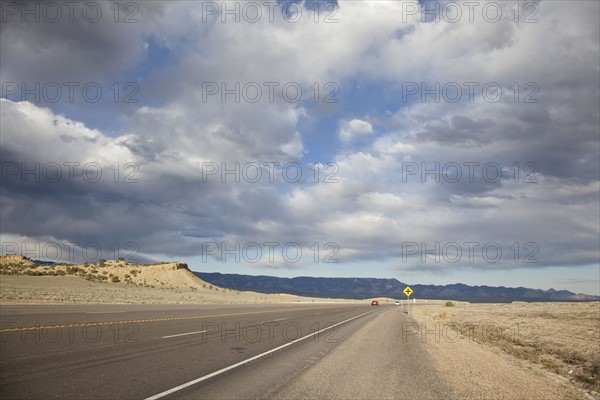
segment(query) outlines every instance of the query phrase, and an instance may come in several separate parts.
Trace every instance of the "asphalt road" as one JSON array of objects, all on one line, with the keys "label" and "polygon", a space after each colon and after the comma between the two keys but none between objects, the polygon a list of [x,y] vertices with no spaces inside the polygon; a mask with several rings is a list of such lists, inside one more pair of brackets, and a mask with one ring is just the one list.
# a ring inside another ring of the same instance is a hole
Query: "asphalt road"
[{"label": "asphalt road", "polygon": [[212,305],[112,305],[2,306],[0,310],[0,399],[84,399],[208,398],[448,398],[448,392],[441,377],[435,374],[417,335],[406,335],[407,327],[413,323],[401,307],[348,304],[218,306]]}]

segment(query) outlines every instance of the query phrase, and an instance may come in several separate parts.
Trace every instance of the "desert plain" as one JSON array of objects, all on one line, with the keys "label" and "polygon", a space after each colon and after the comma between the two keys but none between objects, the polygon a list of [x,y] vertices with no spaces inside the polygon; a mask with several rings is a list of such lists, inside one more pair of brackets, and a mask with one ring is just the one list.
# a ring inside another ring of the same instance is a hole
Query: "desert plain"
[{"label": "desert plain", "polygon": [[[600,399],[600,302],[562,303],[531,303],[519,302],[496,304],[479,304],[460,301],[419,299],[416,303],[404,301],[399,308],[410,317],[411,322],[403,324],[398,335],[405,339],[409,336],[417,336],[424,343],[437,369],[446,371],[459,397],[467,399],[492,398],[504,399],[531,398]],[[47,265],[35,263],[27,259],[4,258],[0,259],[0,305],[17,304],[85,304],[240,304],[353,302],[358,304],[364,300],[329,299],[304,297],[286,294],[266,294],[220,288],[203,281],[191,272],[185,263],[170,262],[145,265],[130,263],[124,260],[101,261],[97,263],[76,265],[64,264]],[[378,298],[382,305],[394,305],[394,299]]]}]

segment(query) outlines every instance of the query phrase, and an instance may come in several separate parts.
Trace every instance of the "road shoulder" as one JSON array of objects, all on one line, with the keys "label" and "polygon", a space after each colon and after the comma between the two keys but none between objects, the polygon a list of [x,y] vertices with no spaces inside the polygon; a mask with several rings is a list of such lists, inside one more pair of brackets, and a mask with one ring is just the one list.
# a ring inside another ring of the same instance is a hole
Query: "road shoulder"
[{"label": "road shoulder", "polygon": [[420,343],[413,337],[403,342],[401,332],[402,327],[408,320],[398,307],[389,307],[370,320],[311,367],[305,370],[291,382],[276,393],[274,397],[281,399],[313,398],[340,399],[360,398],[367,399],[397,399],[401,398],[428,399],[447,399],[456,398],[437,371],[432,366],[432,362]]}]

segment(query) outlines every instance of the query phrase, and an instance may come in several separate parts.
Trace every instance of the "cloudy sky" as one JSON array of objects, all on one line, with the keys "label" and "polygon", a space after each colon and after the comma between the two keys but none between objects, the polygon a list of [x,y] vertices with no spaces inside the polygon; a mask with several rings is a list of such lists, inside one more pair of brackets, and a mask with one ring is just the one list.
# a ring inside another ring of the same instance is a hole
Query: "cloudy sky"
[{"label": "cloudy sky", "polygon": [[460,283],[564,289],[598,295],[600,247],[600,70],[599,47],[600,5],[594,1],[482,1],[478,2],[410,1],[278,1],[266,2],[216,2],[184,1],[45,3],[2,2],[0,41],[2,190],[0,208],[2,253],[18,252],[41,259],[79,262],[121,256],[136,260],[181,260],[197,271],[290,276],[392,277],[408,283]]}]

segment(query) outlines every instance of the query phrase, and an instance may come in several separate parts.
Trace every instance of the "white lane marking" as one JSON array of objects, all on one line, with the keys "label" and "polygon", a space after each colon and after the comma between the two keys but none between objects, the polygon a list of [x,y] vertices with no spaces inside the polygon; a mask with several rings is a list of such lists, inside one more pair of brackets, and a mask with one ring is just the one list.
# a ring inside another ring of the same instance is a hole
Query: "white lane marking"
[{"label": "white lane marking", "polygon": [[290,318],[280,318],[278,319],[272,320],[272,322],[273,322],[281,321],[286,320]]},{"label": "white lane marking", "polygon": [[121,313],[125,313],[126,311],[104,311],[102,312],[85,312],[88,314],[104,314]]},{"label": "white lane marking", "polygon": [[144,400],[156,400],[164,397],[181,390],[216,376],[231,370],[265,356],[292,345],[298,342],[306,339],[345,323],[376,311],[370,311],[348,319],[330,326],[285,344],[273,349],[247,359],[214,372],[170,389],[147,398]]},{"label": "white lane marking", "polygon": [[161,337],[164,338],[168,338],[182,336],[190,335],[195,334],[206,332],[207,332],[206,330],[202,330],[200,331],[190,332],[186,333],[171,335]]}]

